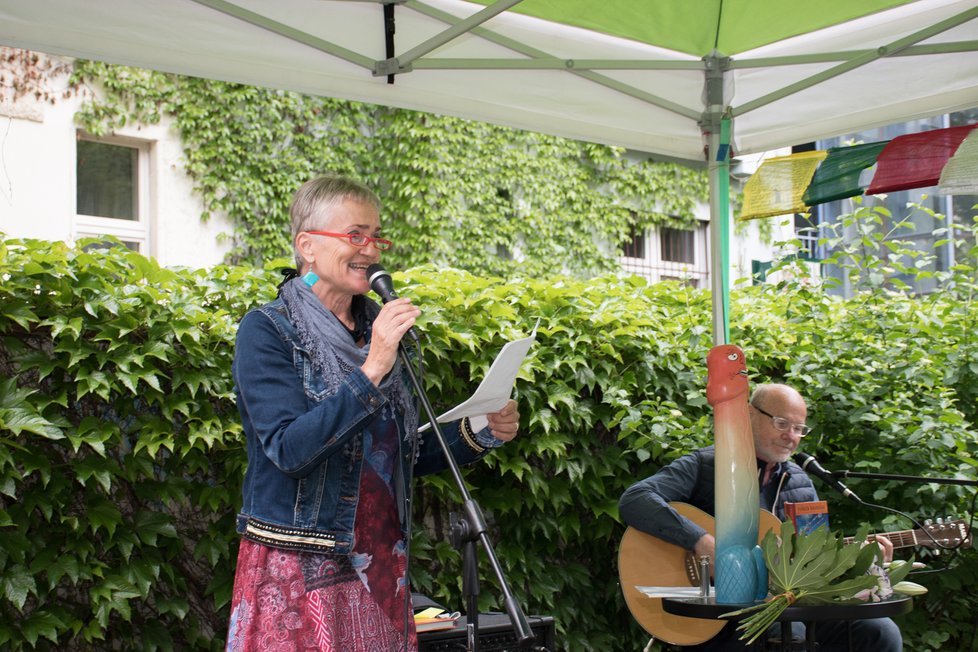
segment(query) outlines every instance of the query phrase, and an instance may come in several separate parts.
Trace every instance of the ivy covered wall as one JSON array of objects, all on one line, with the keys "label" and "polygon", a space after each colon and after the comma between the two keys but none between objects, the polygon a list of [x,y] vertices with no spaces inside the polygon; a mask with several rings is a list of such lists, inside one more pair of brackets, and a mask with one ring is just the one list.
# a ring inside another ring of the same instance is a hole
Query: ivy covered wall
[{"label": "ivy covered wall", "polygon": [[685,229],[694,225],[696,208],[708,200],[706,172],[675,164],[628,159],[625,150],[447,117],[78,60],[71,83],[99,89],[76,117],[81,128],[94,135],[103,135],[126,123],[156,124],[164,114],[172,117],[185,148],[185,165],[209,213],[226,213],[234,223],[233,250],[228,262],[258,264],[289,252],[287,206],[296,188],[309,177],[329,171],[359,177],[378,192],[384,203],[385,233],[398,244],[385,258],[397,269],[427,263],[506,277],[561,272],[587,277],[614,269],[623,243],[633,230],[662,224]]}]

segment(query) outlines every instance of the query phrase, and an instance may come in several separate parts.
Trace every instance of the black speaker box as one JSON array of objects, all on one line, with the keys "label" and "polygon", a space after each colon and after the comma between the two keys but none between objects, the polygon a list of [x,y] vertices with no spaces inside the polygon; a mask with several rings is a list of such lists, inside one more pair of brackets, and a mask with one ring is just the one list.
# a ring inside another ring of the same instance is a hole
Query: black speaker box
[{"label": "black speaker box", "polygon": [[[523,645],[519,645],[508,615],[504,613],[485,613],[478,616],[478,652],[558,652],[555,646],[555,636],[554,619],[549,616],[526,616],[535,640]],[[467,652],[467,618],[461,617],[452,629],[423,632],[418,634],[419,652]]]}]

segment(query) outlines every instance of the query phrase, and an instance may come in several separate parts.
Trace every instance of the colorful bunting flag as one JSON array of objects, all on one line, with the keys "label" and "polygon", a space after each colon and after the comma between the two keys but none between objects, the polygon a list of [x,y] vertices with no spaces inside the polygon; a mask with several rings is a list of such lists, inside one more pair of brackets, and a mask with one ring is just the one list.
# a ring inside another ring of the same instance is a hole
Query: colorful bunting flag
[{"label": "colorful bunting flag", "polygon": [[972,130],[965,139],[945,166],[938,181],[938,194],[945,195],[973,195],[978,194],[978,130]]},{"label": "colorful bunting flag", "polygon": [[899,136],[891,140],[879,155],[876,173],[865,194],[877,194],[936,185],[944,167],[964,139],[977,125],[968,125]]},{"label": "colorful bunting flag", "polygon": [[[743,206],[739,219],[744,220],[808,211],[810,206],[862,194],[876,194],[923,187],[938,186],[938,194],[978,194],[978,123],[900,136],[888,141],[833,148],[826,151],[810,151],[765,160],[745,185]],[[868,186],[863,179],[875,164],[875,172]]]},{"label": "colorful bunting flag", "polygon": [[880,153],[887,146],[887,141],[830,148],[827,156],[818,167],[802,199],[806,207],[863,194],[866,185],[859,182],[862,172],[875,164]]},{"label": "colorful bunting flag", "polygon": [[750,178],[744,188],[744,200],[740,219],[745,220],[806,211],[806,206],[801,198],[810,183],[817,167],[828,153],[823,150],[805,152],[766,160]]}]

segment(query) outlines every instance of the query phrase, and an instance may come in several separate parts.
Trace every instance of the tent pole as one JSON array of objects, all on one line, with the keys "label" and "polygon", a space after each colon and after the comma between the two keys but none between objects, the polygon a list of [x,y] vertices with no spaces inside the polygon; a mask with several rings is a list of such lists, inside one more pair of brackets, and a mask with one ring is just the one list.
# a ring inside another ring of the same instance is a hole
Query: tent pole
[{"label": "tent pole", "polygon": [[725,103],[723,85],[728,59],[713,53],[704,59],[706,66],[706,85],[705,89],[707,109],[701,121],[701,128],[707,141],[710,206],[710,241],[713,344],[717,345],[729,343],[729,225],[730,217],[729,194],[730,122],[724,117]]},{"label": "tent pole", "polygon": [[[385,56],[390,59],[396,56],[395,46],[395,35],[396,27],[394,9],[394,4],[390,3],[383,4],[384,22],[385,46]],[[396,76],[392,73],[387,76],[387,84],[393,84]]]}]

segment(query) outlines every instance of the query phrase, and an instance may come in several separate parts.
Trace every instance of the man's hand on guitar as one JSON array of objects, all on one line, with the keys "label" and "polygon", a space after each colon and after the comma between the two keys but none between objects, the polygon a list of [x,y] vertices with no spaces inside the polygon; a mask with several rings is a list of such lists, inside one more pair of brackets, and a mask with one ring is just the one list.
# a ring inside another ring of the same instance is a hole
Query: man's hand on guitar
[{"label": "man's hand on guitar", "polygon": [[888,563],[892,561],[893,557],[894,545],[887,537],[881,534],[877,534],[867,538],[867,543],[870,543],[874,541],[879,545],[882,553],[884,563]]},{"label": "man's hand on guitar", "polygon": [[709,558],[711,578],[713,576],[713,572],[715,561],[715,539],[713,535],[706,533],[694,544],[693,551],[696,563],[704,555]]}]

